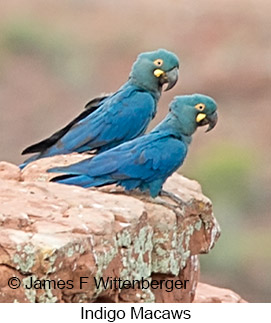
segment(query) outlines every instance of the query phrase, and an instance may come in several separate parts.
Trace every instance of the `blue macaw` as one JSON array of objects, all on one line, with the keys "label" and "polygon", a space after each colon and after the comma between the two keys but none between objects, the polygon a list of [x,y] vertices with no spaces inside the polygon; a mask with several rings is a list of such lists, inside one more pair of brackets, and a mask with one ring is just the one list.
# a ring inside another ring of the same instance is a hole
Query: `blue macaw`
[{"label": "blue macaw", "polygon": [[164,49],[160,49],[156,51],[141,53],[133,65],[128,81],[116,92],[112,94],[99,97],[92,100],[86,105],[86,109],[78,116],[63,128],[55,133],[50,137],[25,149],[21,154],[38,153],[25,161],[19,168],[24,168],[28,163],[41,158],[74,152],[80,153],[93,150],[97,153],[105,151],[122,143],[135,138],[144,133],[149,123],[155,115],[157,103],[161,95],[163,84],[168,83],[166,90],[170,90],[176,83],[178,79],[179,60],[175,54]]},{"label": "blue macaw", "polygon": [[123,187],[127,190],[138,189],[142,191],[149,191],[151,196],[155,197],[161,192],[163,184],[168,177],[181,166],[187,154],[188,146],[197,127],[209,124],[208,131],[214,128],[217,122],[216,102],[208,96],[198,94],[193,95],[179,96],[175,97],[170,106],[170,111],[164,120],[149,133],[140,137],[125,143],[91,158],[82,161],[65,167],[54,167],[47,172],[59,172],[68,174],[53,178],[52,181],[60,183],[85,187],[96,187],[114,183]]}]

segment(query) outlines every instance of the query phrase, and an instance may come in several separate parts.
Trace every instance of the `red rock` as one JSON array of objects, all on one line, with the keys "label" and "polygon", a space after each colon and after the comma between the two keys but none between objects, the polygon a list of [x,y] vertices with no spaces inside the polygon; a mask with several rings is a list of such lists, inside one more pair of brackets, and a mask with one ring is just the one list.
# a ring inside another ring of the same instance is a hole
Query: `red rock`
[{"label": "red rock", "polygon": [[19,167],[10,163],[3,161],[1,161],[0,164],[0,179],[11,180],[16,180],[16,181],[20,180],[20,177],[21,175]]},{"label": "red rock", "polygon": [[[164,188],[177,194],[183,200],[179,204],[166,197],[159,198],[155,202],[147,196],[136,192],[124,193],[122,188],[116,188],[114,185],[100,189],[88,189],[48,182],[50,175],[45,170],[56,165],[71,163],[89,156],[73,154],[42,159],[27,166],[22,172],[21,181],[19,176],[5,176],[0,181],[0,251],[1,269],[0,282],[0,302],[144,302],[148,301],[165,302],[193,302],[198,279],[199,269],[197,255],[201,253],[207,253],[219,237],[220,229],[213,215],[211,201],[202,195],[199,184],[175,173],[167,182]],[[94,278],[98,279],[111,277],[123,280],[147,279],[152,280],[190,280],[187,289],[175,289],[169,293],[163,288],[158,290],[152,289],[121,289],[117,288],[107,289],[95,287]],[[60,280],[65,284],[65,288],[51,287],[30,290],[25,287],[32,280],[51,280],[52,284]],[[7,286],[8,279],[14,275],[22,281],[21,287],[14,290]],[[88,277],[85,284],[80,285],[80,277]],[[73,284],[72,288],[68,288],[68,280]],[[10,169],[16,169],[11,164]]]},{"label": "red rock", "polygon": [[196,303],[245,303],[246,301],[242,299],[239,295],[232,291],[228,289],[220,288],[210,285],[202,283],[198,283],[198,286],[197,286],[195,298],[193,302]]}]

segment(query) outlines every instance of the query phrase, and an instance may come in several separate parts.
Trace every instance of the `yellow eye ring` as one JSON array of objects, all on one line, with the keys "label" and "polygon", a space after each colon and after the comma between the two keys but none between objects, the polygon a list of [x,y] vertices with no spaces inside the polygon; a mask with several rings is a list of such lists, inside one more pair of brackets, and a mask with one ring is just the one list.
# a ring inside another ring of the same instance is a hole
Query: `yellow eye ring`
[{"label": "yellow eye ring", "polygon": [[156,59],[153,63],[157,66],[159,67],[163,65],[163,60],[161,59]]},{"label": "yellow eye ring", "polygon": [[203,111],[205,108],[205,104],[201,103],[200,103],[196,105],[195,104],[195,108],[199,111]]}]

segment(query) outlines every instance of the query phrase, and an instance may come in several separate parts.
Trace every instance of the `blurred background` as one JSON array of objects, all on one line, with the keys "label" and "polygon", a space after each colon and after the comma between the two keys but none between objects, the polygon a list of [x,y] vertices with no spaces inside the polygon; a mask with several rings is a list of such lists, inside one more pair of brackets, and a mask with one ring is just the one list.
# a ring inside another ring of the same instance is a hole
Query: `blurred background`
[{"label": "blurred background", "polygon": [[180,79],[174,89],[163,94],[158,115],[152,123],[150,129],[165,116],[168,110],[168,104],[176,94],[203,93],[215,97],[219,108],[219,122],[215,130],[207,134],[201,129],[196,134],[187,159],[180,172],[186,176],[200,182],[204,193],[212,199],[216,216],[222,228],[222,236],[210,254],[201,256],[201,281],[232,289],[251,302],[271,302],[271,148],[271,90],[271,4],[269,0],[198,0],[194,1],[186,0],[106,0],[10,0],[0,3],[0,159],[19,164],[23,159],[20,155],[22,149],[50,135],[80,113],[86,102],[101,92],[113,92],[127,80],[130,69],[138,53],[159,48],[165,48],[176,53],[181,59]]}]

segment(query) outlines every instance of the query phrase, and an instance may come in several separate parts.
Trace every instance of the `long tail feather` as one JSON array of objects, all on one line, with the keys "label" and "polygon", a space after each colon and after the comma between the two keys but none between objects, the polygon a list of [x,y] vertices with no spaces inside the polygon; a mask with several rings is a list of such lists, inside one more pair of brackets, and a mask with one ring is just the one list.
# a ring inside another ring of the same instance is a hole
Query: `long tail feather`
[{"label": "long tail feather", "polygon": [[82,187],[89,187],[94,186],[93,184],[93,180],[92,178],[85,175],[63,175],[52,178],[50,181],[52,182],[56,182],[62,184],[70,185],[74,185]]}]

